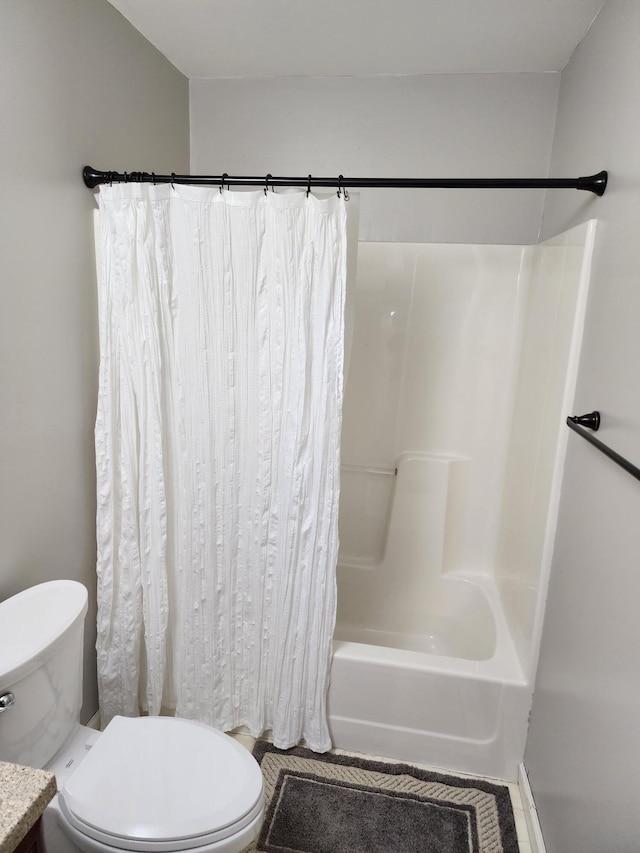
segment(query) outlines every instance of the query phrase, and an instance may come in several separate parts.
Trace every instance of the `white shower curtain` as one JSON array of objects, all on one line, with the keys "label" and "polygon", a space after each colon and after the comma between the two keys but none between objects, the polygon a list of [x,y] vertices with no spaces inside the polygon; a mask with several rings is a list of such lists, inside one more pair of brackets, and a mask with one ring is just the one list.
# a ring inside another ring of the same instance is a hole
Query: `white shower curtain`
[{"label": "white shower curtain", "polygon": [[158,714],[163,709],[228,730],[244,725],[256,736],[270,729],[275,745],[286,749],[304,738],[316,752],[331,748],[325,712],[335,611],[346,254],[346,204],[336,196],[320,199],[306,193],[222,192],[216,189],[129,184],[101,188],[96,223],[100,324],[99,403],[96,423],[98,576],[98,670],[101,712],[105,723],[114,715]]}]

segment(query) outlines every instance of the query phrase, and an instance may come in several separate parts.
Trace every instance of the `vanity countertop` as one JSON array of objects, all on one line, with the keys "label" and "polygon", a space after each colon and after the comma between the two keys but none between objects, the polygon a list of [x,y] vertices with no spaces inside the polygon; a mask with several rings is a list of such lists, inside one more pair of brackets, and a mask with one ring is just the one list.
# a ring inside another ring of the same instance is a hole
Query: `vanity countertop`
[{"label": "vanity countertop", "polygon": [[56,782],[54,774],[41,770],[0,761],[0,853],[12,853],[41,815],[47,805],[56,793]]}]

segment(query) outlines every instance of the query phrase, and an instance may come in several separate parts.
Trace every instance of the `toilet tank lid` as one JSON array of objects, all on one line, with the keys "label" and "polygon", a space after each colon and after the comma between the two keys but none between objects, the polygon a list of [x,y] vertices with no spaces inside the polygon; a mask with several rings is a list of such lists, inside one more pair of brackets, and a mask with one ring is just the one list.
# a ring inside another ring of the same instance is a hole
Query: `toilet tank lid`
[{"label": "toilet tank lid", "polygon": [[67,632],[79,620],[83,619],[87,609],[88,596],[86,588],[80,583],[72,580],[54,580],[27,589],[0,603],[0,689],[6,689],[46,662],[65,641]]}]

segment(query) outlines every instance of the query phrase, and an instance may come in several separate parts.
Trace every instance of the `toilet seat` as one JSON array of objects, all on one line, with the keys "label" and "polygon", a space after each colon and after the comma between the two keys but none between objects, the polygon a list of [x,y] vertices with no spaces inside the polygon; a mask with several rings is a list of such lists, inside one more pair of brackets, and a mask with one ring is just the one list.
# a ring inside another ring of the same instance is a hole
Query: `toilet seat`
[{"label": "toilet seat", "polygon": [[164,717],[127,718],[115,717],[62,787],[59,796],[60,810],[65,821],[83,836],[115,849],[164,853],[214,845],[242,832],[261,818],[263,806],[263,780],[259,766],[250,753],[230,737],[204,724],[188,720]]}]

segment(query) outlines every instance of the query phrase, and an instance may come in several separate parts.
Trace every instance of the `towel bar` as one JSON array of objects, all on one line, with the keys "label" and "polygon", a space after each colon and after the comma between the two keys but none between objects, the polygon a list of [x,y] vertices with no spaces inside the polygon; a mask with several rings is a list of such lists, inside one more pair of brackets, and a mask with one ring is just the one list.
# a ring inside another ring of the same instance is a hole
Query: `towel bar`
[{"label": "towel bar", "polygon": [[596,432],[600,425],[600,414],[597,410],[585,415],[567,417],[566,423],[570,428],[630,474],[636,479],[640,481],[640,469],[584,429],[584,426]]}]

